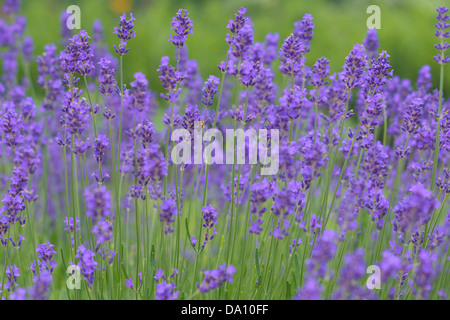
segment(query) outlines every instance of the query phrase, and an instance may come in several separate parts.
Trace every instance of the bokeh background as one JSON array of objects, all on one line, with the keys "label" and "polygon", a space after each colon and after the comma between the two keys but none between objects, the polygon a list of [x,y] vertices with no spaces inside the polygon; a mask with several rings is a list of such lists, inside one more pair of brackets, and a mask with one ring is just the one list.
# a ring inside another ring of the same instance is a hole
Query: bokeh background
[{"label": "bokeh background", "polygon": [[[307,63],[311,66],[317,58],[323,56],[330,60],[332,72],[341,70],[344,59],[355,43],[361,42],[367,32],[366,21],[369,16],[366,12],[368,6],[374,4],[381,8],[381,28],[378,32],[382,49],[387,51],[391,56],[391,61],[395,74],[415,81],[419,68],[424,64],[431,64],[435,86],[438,81],[438,67],[433,58],[436,52],[433,46],[436,41],[434,34],[435,26],[436,7],[440,5],[450,5],[450,1],[438,0],[266,0],[97,0],[22,0],[22,13],[28,17],[27,34],[34,36],[35,46],[35,54],[41,54],[46,43],[59,43],[60,25],[60,13],[73,3],[81,7],[81,27],[91,33],[93,21],[97,19],[101,19],[111,51],[113,43],[119,43],[113,32],[122,12],[133,12],[136,18],[135,27],[137,37],[129,41],[130,52],[126,56],[125,82],[131,81],[134,73],[140,71],[146,74],[152,90],[161,91],[157,69],[162,56],[167,55],[174,59],[174,47],[168,41],[172,18],[179,8],[187,9],[194,24],[194,34],[188,37],[189,58],[198,60],[200,71],[205,80],[209,74],[218,75],[217,64],[225,59],[227,44],[224,39],[227,33],[226,25],[240,7],[245,6],[255,25],[255,41],[263,41],[267,32],[278,32],[283,40],[292,32],[293,23],[307,13],[313,14],[315,26],[314,35]],[[446,83],[450,83],[450,71],[446,77]],[[36,77],[36,65],[31,70]]]}]

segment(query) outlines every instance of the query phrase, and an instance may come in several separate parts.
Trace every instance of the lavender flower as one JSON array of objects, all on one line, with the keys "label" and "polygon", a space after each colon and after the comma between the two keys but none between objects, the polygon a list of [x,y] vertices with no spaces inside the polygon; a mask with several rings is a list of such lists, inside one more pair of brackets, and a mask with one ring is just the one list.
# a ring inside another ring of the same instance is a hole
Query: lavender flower
[{"label": "lavender flower", "polygon": [[31,300],[47,300],[49,296],[49,293],[50,289],[53,279],[50,273],[45,271],[42,271],[39,276],[34,276],[33,281],[34,285],[27,290],[29,296]]},{"label": "lavender flower", "polygon": [[144,74],[140,72],[134,74],[136,81],[129,83],[132,89],[125,92],[127,103],[128,109],[134,112],[141,112],[149,107],[150,101],[150,96],[148,90],[148,82]]},{"label": "lavender flower", "polygon": [[420,119],[422,115],[423,109],[423,103],[422,99],[417,98],[412,100],[411,104],[407,107],[405,113],[403,117],[403,124],[401,127],[402,130],[411,135],[415,133],[418,128],[420,124]]},{"label": "lavender flower", "polygon": [[155,300],[177,300],[179,293],[179,291],[175,291],[176,287],[174,283],[170,284],[164,281],[162,282],[157,284],[156,287],[156,293]]},{"label": "lavender flower", "polygon": [[248,231],[250,233],[259,235],[263,229],[261,226],[261,225],[263,222],[263,220],[259,218],[257,220],[252,222],[251,226]]},{"label": "lavender flower", "polygon": [[353,49],[347,57],[343,68],[343,76],[344,74],[343,82],[348,90],[354,89],[362,85],[362,81],[364,80],[364,70],[366,63],[366,56],[364,53],[364,46],[359,44],[355,44]]},{"label": "lavender flower", "polygon": [[104,218],[101,218],[94,226],[92,230],[92,234],[96,236],[97,240],[96,251],[97,251],[99,246],[102,244],[107,242],[112,239],[113,235],[112,230],[113,232],[113,224],[109,221]]},{"label": "lavender flower", "polygon": [[162,82],[162,86],[168,90],[168,94],[161,93],[161,97],[166,100],[170,102],[176,102],[180,93],[181,93],[181,88],[177,88],[177,84],[184,79],[184,74],[175,70],[169,63],[169,57],[162,57],[160,66],[157,71],[159,71],[161,74],[159,78]]},{"label": "lavender flower", "polygon": [[73,36],[67,46],[65,50],[61,52],[60,59],[62,67],[66,73],[71,74],[78,73],[82,76],[89,74],[94,67],[92,60],[94,56],[90,43],[88,41],[90,38],[85,30],[81,30],[78,34]]},{"label": "lavender flower", "polygon": [[312,39],[314,34],[313,30],[315,26],[312,20],[315,19],[309,14],[305,14],[301,20],[297,21],[294,25],[294,34],[302,41],[304,54],[305,53],[309,52],[310,48],[310,42]]},{"label": "lavender flower", "polygon": [[84,193],[86,205],[86,215],[92,219],[95,224],[98,221],[102,218],[111,218],[111,198],[109,190],[103,185],[98,185],[94,187],[88,187]]},{"label": "lavender flower", "polygon": [[98,79],[100,83],[99,88],[100,93],[105,96],[108,96],[114,93],[117,93],[118,91],[117,83],[114,77],[115,73],[115,69],[112,66],[111,61],[105,58],[101,58],[98,63],[100,67],[100,74]]},{"label": "lavender flower", "polygon": [[301,41],[301,39],[293,34],[291,34],[285,41],[280,49],[279,53],[281,64],[279,68],[282,73],[291,75],[298,74],[300,70],[303,65],[303,61],[301,60],[302,54],[305,50]]},{"label": "lavender flower", "polygon": [[208,206],[204,206],[202,209],[203,215],[203,221],[204,219],[203,227],[209,229],[210,229],[214,226],[217,225],[217,212],[215,208],[213,206],[209,205]]},{"label": "lavender flower", "polygon": [[211,75],[205,83],[204,87],[202,89],[202,103],[207,107],[209,107],[213,105],[214,96],[217,92],[217,89],[220,82],[220,79],[216,77]]},{"label": "lavender flower", "polygon": [[364,46],[366,50],[368,57],[369,61],[372,61],[372,59],[376,58],[378,54],[378,51],[377,51],[380,46],[380,45],[376,29],[368,29],[367,32],[366,36],[362,43]]},{"label": "lavender flower", "polygon": [[435,33],[436,37],[440,40],[440,43],[435,45],[435,47],[439,52],[437,56],[434,56],[435,61],[440,64],[444,65],[450,62],[450,56],[445,56],[445,52],[450,46],[446,41],[444,43],[444,40],[450,37],[450,31],[447,30],[450,26],[447,22],[450,18],[450,16],[446,14],[449,9],[445,7],[438,7],[437,10],[438,14],[437,17],[438,23],[435,25],[437,29]]},{"label": "lavender flower", "polygon": [[95,140],[94,143],[94,153],[96,161],[99,165],[102,161],[104,156],[105,150],[105,148],[109,146],[108,139],[105,135],[101,134],[99,134]]},{"label": "lavender flower", "polygon": [[191,19],[187,17],[189,13],[188,14],[187,10],[179,9],[175,17],[172,18],[172,25],[171,29],[175,31],[176,35],[169,35],[169,40],[178,48],[183,47],[187,39],[187,35],[193,33],[193,23]]},{"label": "lavender flower", "polygon": [[201,284],[197,284],[198,290],[202,293],[208,292],[215,289],[219,287],[226,282],[233,283],[233,276],[236,270],[232,265],[227,266],[226,264],[222,264],[224,265],[219,265],[218,269],[210,270],[203,270],[204,278]]},{"label": "lavender flower", "polygon": [[19,272],[19,268],[14,264],[6,267],[6,277],[8,281],[5,285],[4,288],[10,292],[13,292],[18,286],[17,278],[21,276]]},{"label": "lavender flower", "polygon": [[171,198],[164,199],[160,207],[159,220],[167,225],[164,227],[164,231],[166,235],[173,232],[175,230],[170,226],[175,222],[175,218],[178,214],[177,205],[175,201]]},{"label": "lavender flower", "polygon": [[132,13],[130,13],[130,19],[126,21],[126,15],[124,12],[120,19],[119,23],[119,27],[114,27],[114,32],[120,40],[119,46],[113,45],[114,49],[119,56],[125,55],[129,50],[127,47],[127,41],[136,36],[134,30],[131,29],[135,26],[134,25],[133,21],[137,19],[135,19]]},{"label": "lavender flower", "polygon": [[143,144],[144,149],[146,149],[150,146],[154,139],[154,137],[156,133],[153,126],[153,123],[151,122],[148,119],[143,121],[137,126],[136,131],[137,135],[141,138],[142,146]]},{"label": "lavender flower", "polygon": [[433,210],[437,209],[439,205],[439,201],[434,198],[432,191],[426,189],[422,184],[418,183],[413,185],[410,190],[411,194],[400,201],[394,209],[395,216],[394,223],[394,230],[398,232],[409,233],[413,231],[417,231],[419,227],[425,225],[430,220]]},{"label": "lavender flower", "polygon": [[86,280],[89,287],[92,287],[94,280],[94,274],[96,269],[98,269],[98,263],[94,260],[95,255],[91,250],[86,249],[84,245],[80,245],[76,254],[75,258],[79,260],[77,265],[80,269],[81,274],[83,275]]},{"label": "lavender flower", "polygon": [[20,9],[21,1],[19,0],[6,0],[2,8],[2,11],[7,14],[13,14],[17,13]]},{"label": "lavender flower", "polygon": [[[38,245],[36,252],[38,252],[37,258],[38,258],[39,269],[39,273],[41,273],[45,270],[46,271],[50,274],[52,274],[54,270],[57,266],[54,259],[53,261],[53,255],[57,253],[56,252],[53,248],[55,247],[47,241],[46,243]],[[36,276],[36,267],[35,262],[31,262],[31,266],[30,268]]]},{"label": "lavender flower", "polygon": [[329,62],[326,58],[322,57],[322,58],[318,59],[314,65],[314,67],[312,75],[312,85],[317,88],[323,87],[324,86],[328,84],[328,82],[324,80],[329,76]]},{"label": "lavender flower", "polygon": [[[64,222],[65,224],[64,232],[65,231],[72,236],[71,237],[72,247],[74,247],[74,233],[75,231],[74,220],[71,216],[70,218],[66,217],[65,218]],[[76,230],[77,232],[81,231],[79,217],[76,217]]]}]

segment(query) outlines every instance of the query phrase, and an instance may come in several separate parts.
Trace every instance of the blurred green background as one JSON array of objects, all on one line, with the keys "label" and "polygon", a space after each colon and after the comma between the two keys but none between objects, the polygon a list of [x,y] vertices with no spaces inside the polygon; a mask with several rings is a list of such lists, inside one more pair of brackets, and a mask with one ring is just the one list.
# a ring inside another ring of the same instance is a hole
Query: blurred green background
[{"label": "blurred green background", "polygon": [[[173,61],[174,47],[168,40],[172,18],[179,8],[187,9],[194,24],[194,34],[190,35],[187,42],[190,59],[197,59],[204,80],[210,74],[219,74],[216,65],[225,58],[227,44],[224,39],[227,33],[226,25],[240,7],[245,6],[254,23],[256,41],[263,41],[267,32],[278,32],[283,40],[293,30],[293,23],[307,13],[313,14],[315,26],[311,52],[308,57],[308,64],[312,65],[317,58],[323,56],[331,60],[331,71],[340,71],[346,56],[354,44],[363,40],[367,30],[366,21],[369,16],[365,11],[369,5],[378,5],[381,10],[381,28],[378,32],[382,49],[387,51],[391,56],[391,61],[395,74],[415,80],[419,68],[424,64],[431,64],[435,86],[438,81],[438,67],[432,57],[437,53],[433,46],[436,41],[434,34],[435,26],[436,7],[442,5],[450,5],[450,1],[438,0],[262,0],[147,0],[38,0],[22,0],[22,11],[28,18],[27,34],[33,35],[35,42],[35,54],[41,54],[46,43],[59,43],[60,25],[60,13],[73,3],[81,7],[81,27],[90,33],[94,19],[101,19],[111,51],[113,43],[118,43],[116,36],[112,33],[122,12],[133,12],[136,18],[135,27],[137,37],[129,41],[130,50],[125,59],[125,81],[130,81],[134,73],[140,71],[146,73],[152,90],[161,91],[157,70],[161,56],[169,55]],[[450,83],[450,72],[447,72],[446,83]],[[34,65],[32,72],[36,72]]]}]

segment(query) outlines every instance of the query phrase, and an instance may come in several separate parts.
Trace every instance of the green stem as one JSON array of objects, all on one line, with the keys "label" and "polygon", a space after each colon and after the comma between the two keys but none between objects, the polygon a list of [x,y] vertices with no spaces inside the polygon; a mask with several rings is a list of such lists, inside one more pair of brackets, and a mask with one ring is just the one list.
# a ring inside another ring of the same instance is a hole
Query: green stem
[{"label": "green stem", "polygon": [[436,117],[437,123],[437,127],[435,145],[434,157],[432,174],[431,179],[430,190],[434,190],[433,189],[435,185],[435,181],[438,164],[438,158],[440,146],[439,140],[440,138],[440,122],[441,118],[442,100],[443,96],[444,74],[444,64],[441,64],[440,73],[440,79],[439,96],[438,113]]}]

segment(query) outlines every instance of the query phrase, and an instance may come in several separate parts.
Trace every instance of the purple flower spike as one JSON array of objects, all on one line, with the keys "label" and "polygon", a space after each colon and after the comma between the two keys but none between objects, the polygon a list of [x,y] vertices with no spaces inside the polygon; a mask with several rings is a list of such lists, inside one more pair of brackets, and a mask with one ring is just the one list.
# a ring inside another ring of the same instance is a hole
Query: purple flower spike
[{"label": "purple flower spike", "polygon": [[203,227],[205,228],[210,229],[216,225],[217,225],[217,212],[215,208],[213,206],[209,205],[208,206],[204,206],[202,209],[203,215],[203,221],[204,219]]},{"label": "purple flower spike", "polygon": [[218,269],[211,270],[207,270],[203,271],[204,277],[203,282],[196,285],[201,293],[205,293],[215,289],[219,287],[226,282],[233,283],[233,276],[236,271],[235,267],[231,265],[227,266],[228,265],[224,264],[220,265]]},{"label": "purple flower spike", "polygon": [[355,44],[352,51],[350,53],[346,58],[343,70],[343,82],[348,90],[351,90],[361,86],[364,79],[364,69],[366,65],[366,55],[364,52],[364,46],[360,44]]},{"label": "purple flower spike", "polygon": [[175,218],[178,214],[177,205],[175,201],[171,198],[168,198],[163,201],[161,205],[159,217],[160,221],[166,224],[166,225],[164,230],[166,235],[173,232],[175,230],[170,226],[175,222]]},{"label": "purple flower spike", "polygon": [[92,287],[92,285],[94,281],[94,274],[96,269],[98,269],[98,263],[94,260],[95,254],[91,251],[87,249],[86,249],[84,245],[79,245],[77,254],[75,257],[76,259],[80,259],[76,266],[80,267],[80,271],[82,275],[83,275],[87,282],[89,287]]},{"label": "purple flower spike", "polygon": [[89,42],[88,41],[90,38],[85,30],[81,30],[78,34],[73,36],[70,40],[65,50],[61,52],[60,59],[62,67],[66,73],[71,74],[78,73],[82,76],[88,75],[94,68],[93,60],[94,56],[93,51]]},{"label": "purple flower spike", "polygon": [[178,83],[183,80],[185,76],[184,73],[176,71],[169,63],[169,57],[166,56],[161,58],[161,63],[157,71],[159,71],[161,75],[159,77],[162,83],[162,86],[168,90],[168,94],[161,93],[161,97],[166,100],[170,102],[176,102],[180,93],[181,93],[181,88],[176,89]]},{"label": "purple flower spike", "polygon": [[170,284],[164,281],[162,282],[157,284],[156,287],[156,293],[155,300],[177,300],[179,293],[179,291],[175,291],[176,287],[174,283]]},{"label": "purple flower spike", "polygon": [[220,82],[220,79],[212,75],[211,75],[205,83],[203,88],[202,89],[202,103],[207,107],[209,107],[213,105],[213,103],[214,97],[217,92],[218,86]]},{"label": "purple flower spike", "polygon": [[98,185],[94,187],[88,187],[85,191],[86,211],[86,215],[92,219],[94,224],[95,223],[102,218],[111,218],[111,198],[109,190],[103,185]]},{"label": "purple flower spike", "polygon": [[126,14],[124,13],[120,18],[119,27],[115,27],[114,32],[120,40],[119,46],[113,45],[116,52],[120,57],[124,55],[130,50],[127,47],[127,41],[136,36],[135,31],[131,29],[134,27],[133,21],[136,20],[131,12],[130,15],[130,19],[126,21]]},{"label": "purple flower spike", "polygon": [[108,139],[106,136],[107,135],[99,134],[95,140],[94,145],[94,153],[96,161],[96,162],[100,164],[102,162],[104,155],[106,147],[108,147],[109,146]]},{"label": "purple flower spike", "polygon": [[189,13],[183,9],[179,9],[175,17],[172,18],[172,25],[171,29],[175,31],[176,35],[169,35],[169,40],[178,48],[183,47],[187,39],[187,35],[193,33],[193,24],[192,20],[188,17]]},{"label": "purple flower spike", "polygon": [[99,62],[100,70],[100,75],[98,79],[100,83],[99,88],[100,93],[105,96],[108,96],[114,93],[118,92],[117,82],[114,77],[115,73],[115,69],[112,66],[111,61],[105,58],[101,58]]}]

